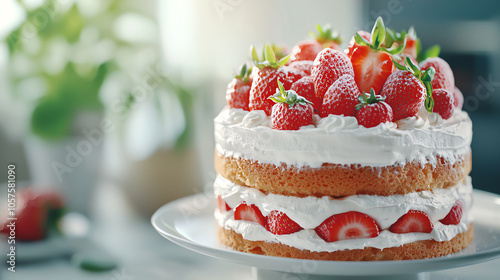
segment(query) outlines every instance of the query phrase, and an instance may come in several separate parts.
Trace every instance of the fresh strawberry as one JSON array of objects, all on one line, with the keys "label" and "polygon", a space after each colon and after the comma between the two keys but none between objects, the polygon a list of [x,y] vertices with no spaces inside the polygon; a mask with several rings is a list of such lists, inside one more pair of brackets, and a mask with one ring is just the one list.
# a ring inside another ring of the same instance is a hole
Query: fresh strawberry
[{"label": "fresh strawberry", "polygon": [[290,89],[291,85],[296,81],[306,75],[302,72],[284,65],[287,64],[288,56],[277,61],[274,53],[272,49],[269,45],[266,45],[266,50],[265,61],[260,62],[254,47],[252,47],[252,56],[255,66],[259,69],[253,80],[251,90],[250,89],[249,106],[250,110],[264,110],[268,117],[271,113],[272,107],[275,104],[268,98],[277,92],[277,80],[279,79],[283,84],[286,89]]},{"label": "fresh strawberry", "polygon": [[[355,49],[359,46],[356,42],[355,37],[354,35],[350,40],[347,51],[347,56],[350,58]],[[361,30],[356,33],[358,34],[367,41],[370,42],[371,40],[371,33],[368,32],[363,30]]]},{"label": "fresh strawberry", "polygon": [[292,234],[302,229],[303,228],[291,219],[284,213],[276,210],[272,210],[267,217],[266,229],[272,233],[276,235]]},{"label": "fresh strawberry", "polygon": [[455,203],[448,214],[444,218],[440,220],[441,223],[445,225],[456,225],[460,223],[463,213],[463,201],[460,199],[455,202]]},{"label": "fresh strawberry", "polygon": [[250,75],[252,68],[247,69],[247,65],[243,64],[240,69],[239,73],[228,85],[226,95],[226,99],[227,103],[230,108],[240,108],[249,111],[249,95],[252,83],[252,79]]},{"label": "fresh strawberry", "polygon": [[439,114],[443,119],[449,119],[452,115],[454,111],[455,108],[454,103],[454,97],[453,92],[448,91],[444,89],[434,89],[432,95],[434,102],[433,112],[435,112]]},{"label": "fresh strawberry", "polygon": [[358,34],[355,35],[356,42],[359,46],[353,51],[350,59],[353,67],[355,81],[361,92],[369,92],[373,88],[376,94],[379,93],[388,77],[393,71],[394,67],[392,61],[392,56],[402,51],[405,45],[400,45],[394,48],[388,49],[383,46],[386,36],[385,27],[382,18],[379,17],[374,26],[371,35],[371,41],[368,41]]},{"label": "fresh strawberry", "polygon": [[430,233],[433,229],[433,225],[430,220],[428,216],[425,212],[417,210],[409,210],[406,214],[399,218],[389,229],[391,232],[399,234],[414,232],[419,232]]},{"label": "fresh strawberry", "polygon": [[323,102],[321,107],[320,116],[322,117],[326,117],[331,114],[338,115],[351,116],[355,116],[356,108],[355,108],[358,103],[358,96],[361,94],[356,84],[353,76],[346,74],[339,78],[331,85],[326,93],[323,98]]},{"label": "fresh strawberry", "polygon": [[384,103],[385,98],[375,94],[374,90],[372,89],[369,97],[364,93],[358,97],[360,103],[356,107],[356,118],[359,124],[367,128],[374,127],[382,123],[388,122],[392,122],[393,118],[393,114],[392,109],[385,101]]},{"label": "fresh strawberry", "polygon": [[225,212],[231,210],[231,209],[222,197],[219,195],[218,197],[217,195],[218,208],[221,212]]},{"label": "fresh strawberry", "polygon": [[290,62],[303,61],[313,61],[316,57],[317,55],[323,48],[320,43],[319,43],[315,40],[309,40],[307,41],[302,41],[292,48],[290,55]]},{"label": "fresh strawberry", "polygon": [[344,54],[339,51],[330,48],[326,48],[321,51],[315,59],[311,73],[315,86],[316,94],[319,98],[323,98],[323,97],[329,88],[337,79],[346,74],[350,75],[354,77],[354,74],[351,62]]},{"label": "fresh strawberry", "polygon": [[321,50],[325,48],[332,48],[340,51],[339,45],[341,42],[340,38],[337,33],[334,31],[327,25],[324,27],[317,25],[318,34],[310,34],[315,38],[312,40],[304,41],[300,42],[292,48],[290,55],[290,62],[303,61],[314,61],[316,57]]},{"label": "fresh strawberry", "polygon": [[304,60],[302,61],[296,61],[289,64],[289,67],[303,72],[307,75],[311,75],[312,65],[313,67],[313,61],[308,60]]},{"label": "fresh strawberry", "polygon": [[314,83],[312,78],[309,76],[305,76],[303,77],[292,85],[291,90],[295,91],[298,95],[303,97],[307,100],[312,102],[313,107],[315,113],[319,113],[322,103],[322,99],[317,97],[315,93]]},{"label": "fresh strawberry", "polygon": [[[409,56],[414,59],[416,60],[417,58],[417,41],[418,39],[415,31],[413,27],[411,27],[406,35],[406,42],[405,47],[401,53],[405,56]],[[403,42],[399,42],[400,44]]]},{"label": "fresh strawberry", "polygon": [[453,92],[455,87],[455,81],[452,70],[448,63],[441,58],[437,57],[432,57],[426,59],[420,63],[420,67],[423,71],[432,67],[435,69],[435,75],[432,81],[432,89],[438,89],[442,88],[448,91]]},{"label": "fresh strawberry", "polygon": [[[64,212],[64,201],[61,195],[54,191],[40,191],[29,188],[17,191],[16,195],[17,201],[15,228],[16,239],[26,241],[34,241],[44,239],[53,231],[58,232],[57,225]],[[11,230],[10,221],[6,220],[0,228],[0,232],[8,235]],[[3,213],[3,217],[10,217],[9,213]]]},{"label": "fresh strawberry", "polygon": [[464,101],[464,98],[462,93],[455,85],[455,88],[453,92],[454,96],[454,104],[455,108],[462,109]]},{"label": "fresh strawberry", "polygon": [[394,116],[394,121],[417,115],[417,114],[424,103],[427,111],[432,112],[433,103],[431,82],[433,77],[434,71],[432,67],[425,71],[420,71],[410,58],[406,58],[404,66],[394,61],[393,62],[397,68],[401,70],[391,74],[385,83],[379,95],[386,97],[385,102],[392,108]]},{"label": "fresh strawberry", "polygon": [[331,216],[327,219],[314,230],[321,238],[327,242],[333,242],[341,240],[363,238],[372,238],[378,236],[380,232],[379,227],[375,220],[366,214],[354,211],[342,213]]},{"label": "fresh strawberry", "polygon": [[313,125],[313,110],[312,103],[292,90],[286,91],[281,83],[278,79],[279,91],[273,96],[269,98],[276,103],[272,108],[271,120],[273,129],[282,130],[298,130],[301,126]]},{"label": "fresh strawberry", "polygon": [[248,206],[246,202],[242,202],[235,208],[234,213],[234,219],[237,220],[242,220],[259,223],[263,226],[267,225],[266,224],[266,219],[262,214],[258,207],[254,204],[249,205]]}]

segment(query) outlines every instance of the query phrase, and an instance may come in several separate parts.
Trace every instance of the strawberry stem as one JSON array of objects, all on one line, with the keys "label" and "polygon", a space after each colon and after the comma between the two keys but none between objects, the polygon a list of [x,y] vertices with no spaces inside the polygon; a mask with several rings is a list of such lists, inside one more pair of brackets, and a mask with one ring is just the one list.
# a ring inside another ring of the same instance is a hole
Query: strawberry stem
[{"label": "strawberry stem", "polygon": [[371,33],[371,42],[360,36],[357,32],[354,37],[357,44],[361,46],[368,46],[372,49],[376,51],[383,51],[388,53],[392,55],[395,55],[403,51],[406,46],[406,42],[407,40],[405,36],[403,43],[396,47],[392,47],[394,41],[393,37],[395,36],[392,30],[389,36],[391,37],[390,41],[390,48],[383,47],[386,41],[386,29],[382,18],[378,17],[375,23]]},{"label": "strawberry stem", "polygon": [[266,67],[276,68],[276,69],[281,67],[285,65],[288,61],[289,57],[289,55],[286,56],[278,60],[277,61],[276,56],[272,48],[272,47],[267,44],[266,44],[264,48],[264,61],[261,61],[258,56],[257,52],[254,46],[251,46],[250,50],[251,52],[251,57],[254,63],[254,65],[260,69],[262,69]]},{"label": "strawberry stem", "polygon": [[373,88],[371,88],[370,93],[370,95],[366,95],[368,94],[364,92],[358,96],[358,99],[360,103],[355,106],[355,110],[359,110],[364,106],[371,104],[373,104],[384,101],[387,98],[379,95],[375,95],[375,92]]},{"label": "strawberry stem", "polygon": [[269,97],[269,100],[270,99],[277,103],[285,103],[289,105],[289,108],[291,108],[297,104],[303,105],[314,104],[303,97],[297,94],[295,91],[291,90],[286,91],[282,83],[278,79],[277,84],[278,82],[278,88],[275,95]]},{"label": "strawberry stem", "polygon": [[247,64],[245,63],[240,66],[239,74],[235,75],[235,78],[242,80],[245,83],[249,81],[250,73],[251,75],[252,69],[254,67],[247,68]]},{"label": "strawberry stem", "polygon": [[316,27],[318,34],[313,33],[315,32],[310,32],[311,37],[313,37],[318,43],[322,44],[330,42],[335,42],[335,43],[340,45],[342,42],[342,40],[337,31],[333,30],[330,25],[327,24],[323,26],[323,27],[318,24],[317,23]]}]

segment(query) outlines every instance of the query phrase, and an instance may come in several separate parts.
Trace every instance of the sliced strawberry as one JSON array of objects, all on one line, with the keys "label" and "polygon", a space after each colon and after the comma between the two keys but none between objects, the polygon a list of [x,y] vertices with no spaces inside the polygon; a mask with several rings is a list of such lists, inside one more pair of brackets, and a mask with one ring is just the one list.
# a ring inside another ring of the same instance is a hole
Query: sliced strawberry
[{"label": "sliced strawberry", "polygon": [[217,195],[218,209],[222,212],[226,212],[230,210],[231,210],[231,209],[222,197],[219,195],[218,197]]},{"label": "sliced strawberry", "polygon": [[272,108],[271,120],[273,129],[282,130],[298,130],[301,126],[313,125],[313,110],[312,103],[296,93],[294,90],[286,91],[280,81],[278,81],[279,91],[269,99],[277,103]]},{"label": "sliced strawberry", "polygon": [[226,93],[226,99],[227,103],[230,108],[238,108],[243,109],[249,111],[249,95],[252,83],[250,75],[252,68],[247,69],[247,65],[243,64],[240,69],[239,73],[228,85]]},{"label": "sliced strawberry", "polygon": [[383,101],[385,98],[375,94],[374,90],[372,89],[368,98],[366,94],[360,95],[358,99],[360,103],[356,106],[356,118],[359,124],[367,128],[374,127],[382,123],[389,122],[393,122],[393,112],[391,107],[387,103]]},{"label": "sliced strawberry", "polygon": [[279,211],[274,210],[270,212],[267,218],[266,229],[272,233],[278,235],[291,234],[297,232],[303,228],[291,219],[284,213]]},{"label": "sliced strawberry", "polygon": [[354,211],[351,211],[331,216],[327,219],[315,229],[316,233],[324,240],[327,242],[334,242],[340,240],[363,238],[372,238],[378,236],[380,232],[379,227],[375,220],[366,214]]},{"label": "sliced strawberry", "polygon": [[313,65],[313,61],[307,60],[303,60],[305,61],[296,61],[289,64],[289,67],[303,72],[307,75],[311,76],[311,72]]},{"label": "sliced strawberry", "polygon": [[326,117],[331,114],[338,115],[351,116],[355,116],[356,109],[355,108],[358,103],[358,96],[361,94],[355,82],[353,77],[347,74],[342,76],[338,79],[330,86],[323,99],[323,103],[321,107],[320,116],[322,117]]},{"label": "sliced strawberry", "polygon": [[463,201],[460,199],[455,202],[455,203],[450,211],[440,222],[445,225],[456,225],[460,223],[463,213]]},{"label": "sliced strawberry", "polygon": [[443,119],[449,119],[453,114],[455,108],[454,103],[454,97],[453,93],[444,89],[434,89],[432,95],[434,102],[433,112],[435,112],[439,114]]},{"label": "sliced strawberry", "polygon": [[[355,37],[356,36],[353,36],[350,41],[348,46],[347,55],[350,58],[355,49],[359,46],[356,42]],[[361,30],[356,33],[358,34],[367,41],[371,41],[371,33],[368,32],[363,30]]]},{"label": "sliced strawberry", "polygon": [[315,91],[314,83],[312,78],[309,76],[304,76],[299,80],[294,83],[291,88],[291,90],[295,91],[298,95],[303,97],[307,100],[311,102],[312,102],[315,113],[319,113],[321,107],[322,101],[322,99],[316,96]]},{"label": "sliced strawberry", "polygon": [[464,101],[464,98],[462,93],[455,85],[454,93],[453,91],[454,97],[454,104],[455,108],[462,109]]},{"label": "sliced strawberry", "polygon": [[337,79],[346,74],[350,75],[354,77],[354,74],[351,62],[344,54],[339,51],[330,48],[326,48],[321,51],[315,59],[311,73],[315,86],[316,94],[319,98],[323,98],[323,97],[329,88]]},{"label": "sliced strawberry", "polygon": [[425,212],[417,210],[409,210],[406,214],[399,218],[389,229],[391,232],[399,234],[414,232],[419,232],[430,233],[433,229],[433,225],[430,220],[428,216]]},{"label": "sliced strawberry", "polygon": [[237,220],[242,220],[259,223],[263,226],[267,225],[266,224],[266,219],[262,214],[258,207],[254,204],[249,205],[248,206],[246,202],[242,202],[235,208],[234,213],[234,219]]},{"label": "sliced strawberry", "polygon": [[434,78],[432,81],[432,88],[435,89],[443,88],[451,92],[453,92],[455,88],[455,81],[453,73],[450,66],[446,61],[441,58],[437,57],[432,57],[426,59],[420,63],[420,68],[422,71],[428,69],[432,66],[435,70]]},{"label": "sliced strawberry", "polygon": [[369,92],[373,88],[376,94],[379,93],[388,77],[393,71],[392,56],[386,52],[373,50],[368,46],[360,46],[352,53],[351,60],[353,68],[355,80],[361,92]]}]

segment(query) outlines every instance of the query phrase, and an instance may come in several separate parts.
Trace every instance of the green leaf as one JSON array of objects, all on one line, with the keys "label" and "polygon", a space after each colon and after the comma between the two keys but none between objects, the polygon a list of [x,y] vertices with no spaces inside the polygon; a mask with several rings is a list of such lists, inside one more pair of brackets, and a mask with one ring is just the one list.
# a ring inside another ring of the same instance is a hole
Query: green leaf
[{"label": "green leaf", "polygon": [[250,48],[251,57],[255,65],[256,64],[259,62],[259,58],[255,48],[252,44],[252,46]]},{"label": "green leaf", "polygon": [[385,28],[382,17],[378,17],[372,30],[372,44],[374,49],[377,49],[384,43],[385,39]]},{"label": "green leaf", "polygon": [[386,28],[386,36],[385,40],[384,45],[386,48],[390,48],[396,40],[396,36],[394,31],[392,29],[388,28]]},{"label": "green leaf", "polygon": [[417,57],[417,61],[420,62],[423,60],[421,58],[422,54],[422,47],[420,38],[417,38],[416,45]]},{"label": "green leaf", "polygon": [[393,60],[392,61],[396,68],[400,70],[404,70],[406,71],[409,70],[405,67],[407,66],[402,65],[397,62]]},{"label": "green leaf", "polygon": [[424,60],[428,58],[434,57],[438,57],[440,53],[440,46],[438,45],[434,45],[429,48],[423,53],[422,60]]},{"label": "green leaf", "polygon": [[406,57],[405,62],[406,65],[410,67],[412,71],[411,72],[415,75],[419,77],[420,77],[421,73],[420,68],[416,65],[413,62],[410,58],[411,57]]},{"label": "green leaf", "polygon": [[265,60],[268,61],[271,65],[276,63],[276,57],[273,50],[272,49],[268,44],[266,44],[265,49]]},{"label": "green leaf", "polygon": [[371,43],[357,33],[354,36],[356,43],[361,46],[370,46],[371,44]]},{"label": "green leaf", "polygon": [[280,68],[281,67],[287,64],[288,61],[290,57],[290,55],[288,55],[284,57],[277,62],[277,64]]}]

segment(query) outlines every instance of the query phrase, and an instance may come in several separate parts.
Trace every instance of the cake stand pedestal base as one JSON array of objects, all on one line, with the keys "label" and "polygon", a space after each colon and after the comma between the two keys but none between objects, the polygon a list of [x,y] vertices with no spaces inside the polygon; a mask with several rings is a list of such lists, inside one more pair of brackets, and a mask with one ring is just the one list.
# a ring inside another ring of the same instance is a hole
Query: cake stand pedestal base
[{"label": "cake stand pedestal base", "polygon": [[402,275],[378,275],[373,276],[369,275],[361,276],[336,276],[320,275],[302,274],[285,272],[281,272],[261,269],[253,267],[252,270],[252,279],[257,280],[328,280],[340,279],[347,280],[364,280],[368,279],[373,280],[402,280],[400,279],[409,280],[423,280],[427,279],[427,273],[406,274]]}]

